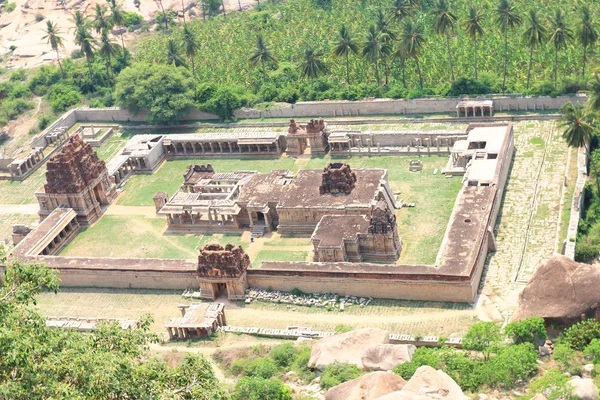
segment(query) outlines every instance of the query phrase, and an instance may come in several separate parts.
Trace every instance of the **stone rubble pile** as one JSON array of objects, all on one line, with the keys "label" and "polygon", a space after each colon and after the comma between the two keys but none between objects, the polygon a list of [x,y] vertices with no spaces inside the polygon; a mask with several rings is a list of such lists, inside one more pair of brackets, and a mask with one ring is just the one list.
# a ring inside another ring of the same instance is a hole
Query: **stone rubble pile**
[{"label": "stone rubble pile", "polygon": [[309,294],[295,295],[289,292],[277,291],[269,291],[259,288],[250,288],[246,293],[246,303],[257,301],[303,306],[327,307],[332,309],[336,308],[343,312],[346,306],[357,305],[363,307],[369,304],[373,301],[373,297],[341,296],[334,294]]}]

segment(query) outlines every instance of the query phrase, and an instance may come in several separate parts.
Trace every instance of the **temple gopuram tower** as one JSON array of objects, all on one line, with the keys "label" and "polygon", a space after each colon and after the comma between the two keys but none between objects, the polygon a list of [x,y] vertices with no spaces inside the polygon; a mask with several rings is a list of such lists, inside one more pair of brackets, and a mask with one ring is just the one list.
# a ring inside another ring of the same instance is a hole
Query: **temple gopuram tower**
[{"label": "temple gopuram tower", "polygon": [[210,300],[215,300],[226,289],[229,300],[240,300],[245,298],[245,291],[247,287],[246,275],[246,271],[250,264],[249,256],[245,254],[241,246],[235,246],[231,244],[227,244],[224,249],[220,244],[210,244],[201,248],[198,260],[197,278],[199,282],[200,286],[201,297]]},{"label": "temple gopuram tower", "polygon": [[101,205],[108,205],[116,198],[116,188],[108,173],[105,162],[99,159],[96,153],[89,144],[85,143],[79,135],[72,135],[59,153],[51,157],[47,164],[46,182],[42,192],[35,192],[40,208],[39,213],[41,221],[45,218],[56,208],[60,207],[73,209],[77,214],[78,222],[82,225],[89,225],[101,217]]},{"label": "temple gopuram tower", "polygon": [[379,200],[372,209],[367,235],[361,237],[360,244],[363,261],[370,262],[374,262],[395,263],[399,257],[401,252],[401,240],[398,233],[397,223],[395,214],[389,208],[387,204],[384,200]]},{"label": "temple gopuram tower", "polygon": [[329,133],[327,129],[327,125],[321,117],[320,119],[311,119],[307,124],[303,126],[297,123],[294,119],[290,119],[290,124],[288,130],[288,134],[286,137],[286,153],[290,156],[296,156],[304,154],[307,148],[310,148],[310,154],[314,155],[327,154],[329,147],[328,139]]}]

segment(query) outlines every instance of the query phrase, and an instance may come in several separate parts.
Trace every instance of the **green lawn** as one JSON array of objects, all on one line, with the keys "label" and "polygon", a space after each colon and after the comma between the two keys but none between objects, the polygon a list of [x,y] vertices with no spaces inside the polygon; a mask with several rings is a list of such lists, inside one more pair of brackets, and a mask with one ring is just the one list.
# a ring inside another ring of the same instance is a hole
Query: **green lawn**
[{"label": "green lawn", "polygon": [[206,234],[202,235],[171,233],[165,233],[166,223],[165,218],[148,218],[141,216],[104,215],[98,222],[91,227],[84,230],[60,253],[64,256],[115,257],[150,258],[165,258],[170,259],[193,258],[197,257],[199,247],[211,242],[239,244],[246,248],[246,244],[242,242],[240,234]]},{"label": "green lawn", "polygon": [[107,161],[120,151],[125,145],[127,141],[127,137],[122,136],[120,132],[116,132],[109,138],[104,142],[100,148],[95,148],[99,158],[102,160]]},{"label": "green lawn", "polygon": [[37,201],[34,193],[42,188],[45,182],[45,174],[46,170],[45,165],[43,165],[31,175],[23,181],[0,181],[0,204],[23,204],[36,203]]},{"label": "green lawn", "polygon": [[252,262],[254,267],[259,267],[262,262],[267,261],[306,261],[309,252],[303,251],[290,251],[268,250],[261,250]]},{"label": "green lawn", "polygon": [[268,172],[273,169],[292,169],[295,160],[291,158],[269,159],[184,159],[165,162],[153,175],[134,175],[128,180],[124,186],[124,192],[117,204],[121,205],[136,206],[146,206],[153,205],[153,197],[156,192],[161,191],[166,191],[169,195],[173,195],[179,188],[183,181],[183,174],[189,164],[212,164],[217,172],[232,172],[235,170],[256,170],[260,172]]}]

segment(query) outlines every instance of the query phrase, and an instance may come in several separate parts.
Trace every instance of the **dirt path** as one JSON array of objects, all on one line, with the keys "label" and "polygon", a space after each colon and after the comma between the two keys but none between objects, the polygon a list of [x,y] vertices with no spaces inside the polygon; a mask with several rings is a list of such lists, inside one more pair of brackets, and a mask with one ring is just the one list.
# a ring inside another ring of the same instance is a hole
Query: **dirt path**
[{"label": "dirt path", "polygon": [[38,214],[39,206],[36,202],[31,204],[27,204],[15,205],[14,204],[6,205],[0,204],[0,215],[5,214],[3,215],[16,214],[24,214],[29,215]]}]

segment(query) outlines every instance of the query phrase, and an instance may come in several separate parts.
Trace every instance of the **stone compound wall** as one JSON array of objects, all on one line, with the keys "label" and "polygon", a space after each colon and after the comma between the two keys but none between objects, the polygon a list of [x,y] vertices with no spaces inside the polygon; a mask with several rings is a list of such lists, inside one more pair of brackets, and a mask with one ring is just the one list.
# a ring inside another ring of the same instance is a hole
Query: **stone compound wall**
[{"label": "stone compound wall", "polygon": [[575,251],[578,228],[578,223],[585,206],[584,204],[583,189],[587,180],[587,155],[584,148],[579,148],[577,154],[577,178],[572,199],[565,199],[565,201],[572,201],[567,235],[566,240],[564,255],[573,260],[575,259]]}]

